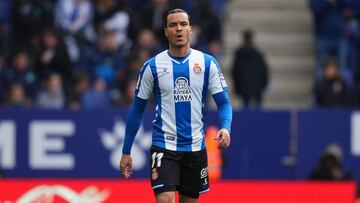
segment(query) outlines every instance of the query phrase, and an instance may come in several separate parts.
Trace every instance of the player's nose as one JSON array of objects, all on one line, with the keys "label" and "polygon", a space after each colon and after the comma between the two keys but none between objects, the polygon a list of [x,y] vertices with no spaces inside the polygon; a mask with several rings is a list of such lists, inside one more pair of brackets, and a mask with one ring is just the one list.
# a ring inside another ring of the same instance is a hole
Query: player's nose
[{"label": "player's nose", "polygon": [[176,30],[181,31],[182,29],[182,28],[181,24],[177,24],[176,29]]}]

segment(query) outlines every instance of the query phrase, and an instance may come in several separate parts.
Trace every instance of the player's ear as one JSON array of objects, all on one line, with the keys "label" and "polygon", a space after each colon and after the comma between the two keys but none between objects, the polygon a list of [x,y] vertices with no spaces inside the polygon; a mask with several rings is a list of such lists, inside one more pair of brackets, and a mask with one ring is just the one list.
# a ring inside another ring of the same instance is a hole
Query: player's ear
[{"label": "player's ear", "polygon": [[168,37],[167,30],[167,28],[164,28],[164,33],[166,37]]}]

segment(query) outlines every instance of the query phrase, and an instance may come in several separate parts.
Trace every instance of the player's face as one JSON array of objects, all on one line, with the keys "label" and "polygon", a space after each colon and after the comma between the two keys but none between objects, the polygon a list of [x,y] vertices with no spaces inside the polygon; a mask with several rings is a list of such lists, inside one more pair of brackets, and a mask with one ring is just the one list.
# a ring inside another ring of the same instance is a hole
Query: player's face
[{"label": "player's face", "polygon": [[190,36],[192,31],[189,23],[189,19],[187,14],[185,13],[175,13],[167,16],[167,26],[165,29],[165,35],[167,36],[169,43],[171,47],[179,48],[190,45]]}]

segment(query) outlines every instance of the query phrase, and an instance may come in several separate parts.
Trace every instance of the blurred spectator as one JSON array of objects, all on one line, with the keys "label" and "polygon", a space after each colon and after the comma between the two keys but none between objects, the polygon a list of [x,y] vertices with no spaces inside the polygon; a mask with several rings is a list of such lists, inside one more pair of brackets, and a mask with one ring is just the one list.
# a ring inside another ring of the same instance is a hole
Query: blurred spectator
[{"label": "blurred spectator", "polygon": [[222,17],[223,14],[224,16],[224,12],[227,2],[230,0],[211,0],[211,5],[212,11],[218,15],[218,16]]},{"label": "blurred spectator", "polygon": [[6,90],[7,87],[4,85],[7,85],[5,81],[5,72],[7,71],[5,67],[5,59],[0,53],[0,105],[3,102]]},{"label": "blurred spectator", "polygon": [[5,62],[5,56],[4,58],[1,54],[0,57],[0,105],[3,101],[5,96],[5,94],[9,85],[9,83],[10,82],[6,81],[7,76],[7,72],[10,70],[6,67]]},{"label": "blurred spectator", "polygon": [[110,107],[109,93],[107,89],[107,85],[105,80],[100,79],[96,79],[93,84],[92,88],[88,89],[85,93],[83,97],[83,102],[85,110],[86,109],[95,109],[106,108]]},{"label": "blurred spectator", "polygon": [[5,67],[5,57],[4,56],[0,54],[0,77],[0,81],[4,79],[1,78],[2,76],[2,71],[4,71]]},{"label": "blurred spectator", "polygon": [[127,82],[131,80],[136,79],[139,73],[139,69],[140,69],[147,59],[153,56],[157,53],[161,51],[161,47],[158,42],[157,42],[154,34],[151,30],[145,29],[144,29],[140,31],[136,41],[135,45],[132,49],[131,54],[127,57],[126,64],[125,74],[126,76],[125,81],[119,81],[118,87],[119,86],[124,92],[126,88],[125,87]]},{"label": "blurred spectator", "polygon": [[138,13],[142,14],[145,11],[151,7],[151,1],[147,0],[119,0],[122,1],[126,1],[129,5],[132,8]]},{"label": "blurred spectator", "polygon": [[83,107],[83,103],[82,99],[85,93],[89,88],[90,78],[89,80],[89,75],[85,72],[80,72],[73,77],[72,82],[72,88],[70,88],[70,90],[69,94],[67,98],[67,106],[72,110],[78,110],[82,108]]},{"label": "blurred spectator", "polygon": [[123,91],[124,93],[121,98],[120,105],[126,107],[130,107],[134,98],[135,91],[137,83],[137,81],[136,79],[132,79],[128,81],[127,82],[125,86],[125,90]]},{"label": "blurred spectator", "polygon": [[37,74],[40,78],[42,80],[49,77],[50,74],[55,73],[60,74],[63,79],[67,80],[70,78],[72,69],[71,62],[69,58],[67,50],[62,40],[54,30],[49,28],[43,31],[40,40],[40,45],[35,57],[35,63],[34,68]]},{"label": "blurred spectator", "polygon": [[39,0],[12,0],[11,16],[12,36],[12,48],[25,47],[31,46],[36,46],[38,40],[37,37],[40,32],[45,28],[53,25],[53,12],[55,0],[49,0],[45,1]]},{"label": "blurred spectator", "polygon": [[207,51],[210,55],[214,56],[217,60],[220,60],[222,55],[222,51],[221,53],[222,47],[222,43],[219,41],[216,40],[209,42],[207,46]]},{"label": "blurred spectator", "polygon": [[87,70],[90,75],[92,79],[99,78],[103,79],[107,83],[107,87],[111,89],[115,87],[117,81],[123,81],[125,76],[124,77],[125,63],[124,58],[119,47],[116,42],[116,33],[111,30],[105,30],[100,33],[100,38],[98,46],[94,49],[89,49],[84,55],[79,66],[79,68],[83,70]]},{"label": "blurred spectator", "polygon": [[144,63],[148,58],[153,56],[157,53],[161,51],[161,46],[157,40],[153,32],[154,31],[152,31],[148,29],[144,29],[139,32],[135,46],[132,52],[134,52],[138,53],[142,61],[141,63]]},{"label": "blurred spectator", "polygon": [[4,104],[5,107],[16,108],[20,108],[31,107],[32,103],[32,102],[28,96],[26,94],[24,89],[21,85],[17,83],[14,83],[10,85],[10,87],[6,90],[8,90],[5,97]]},{"label": "blurred spectator", "polygon": [[321,77],[316,83],[314,89],[316,100],[316,105],[321,106],[344,106],[348,104],[348,97],[349,91],[348,86],[346,82],[343,78],[340,73],[335,59],[333,58],[328,58],[325,62]]},{"label": "blurred spectator", "polygon": [[352,179],[352,177],[351,173],[347,172],[344,171],[342,164],[342,150],[340,146],[336,144],[332,144],[326,147],[326,149],[319,159],[315,167],[311,173],[309,177],[309,179],[314,180],[348,180]]},{"label": "blurred spectator", "polygon": [[209,0],[198,0],[194,2],[194,7],[192,17],[192,24],[193,32],[191,42],[193,47],[200,50],[207,52],[211,51],[210,54],[214,54],[215,57],[219,57],[220,53],[220,49],[217,49],[218,45],[222,43],[222,32],[220,20],[216,14],[212,12],[211,7]]},{"label": "blurred spectator", "polygon": [[62,109],[65,105],[65,98],[63,86],[62,81],[62,79],[60,75],[56,73],[51,73],[42,88],[39,92],[36,98],[36,106],[40,108],[49,109]]},{"label": "blurred spectator", "polygon": [[360,106],[360,67],[359,65],[355,71],[354,76],[354,83],[355,89],[354,87],[355,92],[354,94],[355,104],[358,106]]},{"label": "blurred spectator", "polygon": [[356,0],[348,0],[348,3],[351,8],[353,13],[353,17],[360,23],[360,1]]},{"label": "blurred spectator", "polygon": [[268,66],[261,52],[256,48],[254,44],[254,40],[253,31],[249,30],[245,30],[242,35],[243,40],[243,44],[237,50],[235,54],[232,69],[232,74],[233,80],[235,87],[235,93],[242,98],[243,104],[245,108],[248,108],[253,101],[256,108],[260,107],[262,100],[262,96],[265,89],[268,83]]},{"label": "blurred spectator", "polygon": [[94,24],[98,33],[100,33],[104,30],[112,30],[115,34],[116,40],[113,42],[118,46],[119,46],[124,50],[130,49],[131,45],[131,40],[129,40],[128,34],[136,35],[137,33],[136,28],[135,30],[136,21],[130,14],[125,8],[127,3],[121,3],[116,0],[96,0]]},{"label": "blurred spectator", "polygon": [[[127,104],[131,90],[137,78],[139,69],[146,59],[161,51],[168,43],[164,35],[163,16],[170,8],[178,7],[185,8],[191,13],[194,19],[194,32],[199,32],[196,41],[199,48],[208,52],[216,57],[220,57],[222,45],[221,38],[221,27],[216,8],[222,8],[226,0],[198,0],[194,1],[186,0],[182,1],[178,0],[82,0],[48,0],[44,1],[36,0],[3,0],[0,6],[0,103],[4,103],[9,96],[10,88],[14,83],[22,85],[25,96],[26,104],[32,105],[32,98],[36,99],[41,83],[46,83],[49,76],[55,73],[60,75],[62,83],[63,93],[66,97],[64,105],[72,109],[82,109],[84,95],[93,81],[98,79],[106,82],[105,86],[109,104]],[[72,81],[72,74],[77,79],[81,81]],[[88,75],[84,77],[83,72]]]},{"label": "blurred spectator", "polygon": [[340,54],[340,48],[344,30],[344,25],[343,14],[346,4],[345,0],[310,0],[310,7],[314,17],[314,25],[315,47],[318,63],[317,67],[323,67],[323,64],[326,58],[330,56],[334,57],[339,58]]},{"label": "blurred spectator", "polygon": [[168,42],[165,35],[164,34],[164,16],[167,11],[174,7],[175,7],[176,3],[174,1],[168,0],[152,0],[151,2],[151,6],[144,12],[143,17],[143,21],[146,28],[151,30],[154,32],[157,39],[160,43],[162,47],[166,47],[168,46]]},{"label": "blurred spectator", "polygon": [[135,54],[129,56],[127,62],[126,71],[125,69],[126,80],[131,79],[138,79],[136,78],[140,75],[139,74],[140,69],[145,62],[142,57],[135,53]]},{"label": "blurred spectator", "polygon": [[356,18],[355,14],[355,10],[354,10],[350,7],[349,7],[344,10],[344,20],[345,24],[344,29],[344,37],[341,49],[340,64],[340,68],[345,68],[352,72],[354,72],[358,66],[359,65],[360,47],[360,30],[359,23]]},{"label": "blurred spectator", "polygon": [[92,25],[93,16],[94,14],[92,2],[89,0],[59,0],[56,6],[55,19],[55,23],[63,32],[64,38],[71,61],[74,63],[78,62],[82,50],[89,44],[94,43],[96,39],[96,35]]},{"label": "blurred spectator", "polygon": [[7,54],[9,47],[8,48],[9,42],[8,43],[9,40],[10,24],[9,20],[10,16],[10,11],[11,1],[9,0],[2,0],[0,4],[0,55],[2,55]]},{"label": "blurred spectator", "polygon": [[5,96],[3,95],[7,90],[11,84],[16,83],[20,84],[24,88],[25,94],[32,98],[36,95],[38,88],[38,83],[36,75],[34,72],[30,63],[29,54],[24,50],[17,50],[10,58],[11,63],[10,66],[4,68],[0,73],[0,96]]},{"label": "blurred spectator", "polygon": [[[141,56],[141,52],[146,52],[142,49],[140,49],[140,52],[137,52],[133,51],[131,55],[128,57],[125,71],[124,75],[126,76],[123,81],[118,81],[118,82],[117,86],[121,93],[120,93],[119,97],[113,99],[116,105],[125,106],[126,106],[131,103],[132,99],[131,96],[132,94],[131,89],[133,86],[134,80],[135,82],[135,86],[138,79],[140,69],[145,62],[143,56]],[[144,55],[148,55],[147,51]]]}]

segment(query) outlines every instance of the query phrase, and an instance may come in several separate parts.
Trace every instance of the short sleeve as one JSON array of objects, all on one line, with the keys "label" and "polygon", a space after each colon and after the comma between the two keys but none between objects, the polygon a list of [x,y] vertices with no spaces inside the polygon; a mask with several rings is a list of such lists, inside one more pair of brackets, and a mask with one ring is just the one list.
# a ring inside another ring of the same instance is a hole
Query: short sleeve
[{"label": "short sleeve", "polygon": [[150,65],[147,63],[145,63],[140,71],[139,77],[137,83],[135,93],[136,96],[142,99],[149,99],[152,93],[154,84],[154,78],[151,69]]},{"label": "short sleeve", "polygon": [[209,75],[209,83],[208,88],[210,92],[211,95],[227,90],[227,85],[224,76],[218,63],[213,57],[210,62]]}]

